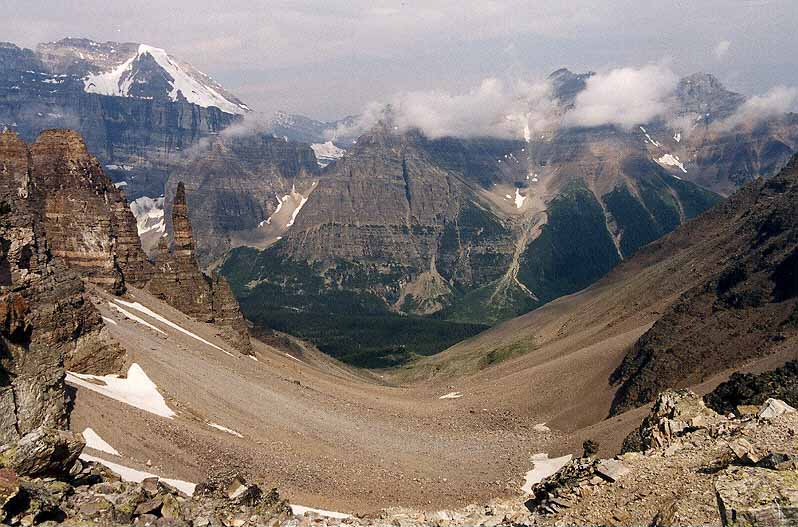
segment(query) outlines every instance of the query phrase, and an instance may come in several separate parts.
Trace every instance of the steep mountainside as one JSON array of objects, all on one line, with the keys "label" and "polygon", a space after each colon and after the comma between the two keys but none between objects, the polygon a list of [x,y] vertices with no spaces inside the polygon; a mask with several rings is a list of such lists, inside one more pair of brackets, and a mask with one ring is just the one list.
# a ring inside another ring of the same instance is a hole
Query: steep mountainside
[{"label": "steep mountainside", "polygon": [[82,39],[67,39],[59,42],[41,45],[36,52],[5,43],[0,44],[0,128],[6,127],[15,131],[28,141],[33,141],[42,130],[53,128],[71,128],[81,133],[91,150],[101,161],[114,181],[126,187],[127,196],[132,200],[142,195],[157,197],[162,194],[165,180],[180,161],[182,152],[203,138],[215,133],[240,120],[244,108],[239,101],[201,73],[157,49],[136,44],[98,43]]},{"label": "steep mountainside", "polygon": [[[743,367],[771,369],[797,357],[798,336],[795,264],[798,236],[795,220],[798,183],[798,156],[777,177],[751,183],[720,204],[639,251],[593,286],[499,325],[436,356],[421,360],[397,374],[401,380],[475,373],[481,378],[514,369],[529,361],[558,364],[565,360],[572,366],[568,383],[576,388],[588,385],[602,396],[593,401],[563,399],[564,414],[581,413],[589,406],[595,420],[650,402],[664,388],[704,384]],[[537,378],[541,384],[558,382],[541,369]]]},{"label": "steep mountainside", "polygon": [[272,243],[287,230],[293,215],[318,180],[319,169],[311,147],[264,134],[250,135],[227,135],[223,134],[210,140],[192,156],[185,166],[171,175],[166,187],[166,207],[167,229],[171,230],[169,203],[179,181],[185,182],[200,262],[205,266],[223,255],[229,248],[241,245],[264,246]]},{"label": "steep mountainside", "polygon": [[[715,196],[669,174],[647,156],[646,145],[633,134],[612,130],[577,130],[543,143],[499,140],[428,139],[418,132],[397,133],[386,123],[360,138],[346,156],[323,170],[292,226],[278,242],[255,256],[250,249],[233,251],[222,267],[237,293],[249,318],[270,326],[314,337],[314,329],[289,327],[288,312],[325,312],[330,323],[338,316],[407,314],[428,316],[460,323],[488,323],[512,316],[589,285],[634,251],[716,202]],[[325,327],[319,346],[337,355],[336,329]]]},{"label": "steep mountainside", "polygon": [[250,110],[246,105],[212,79],[189,64],[182,62],[167,54],[165,50],[144,44],[107,42],[99,43],[86,39],[69,38],[56,42],[40,44],[36,51],[47,69],[53,73],[77,76],[82,80],[86,92],[112,96],[179,101],[185,101],[205,108],[214,107],[231,114],[241,114]]},{"label": "steep mountainside", "polygon": [[[717,264],[710,277],[682,294],[644,336],[639,340],[613,375],[612,380],[621,384],[612,410],[617,412],[652,400],[662,388],[694,383],[724,368],[739,364],[748,359],[770,353],[798,335],[798,196],[798,156],[779,175],[765,182],[757,182],[743,189],[711,214],[699,219],[694,227],[713,233],[713,238],[704,243],[705,251],[712,252]],[[667,255],[672,240],[666,238],[657,249]]]},{"label": "steep mountainside", "polygon": [[30,181],[28,147],[14,135],[0,134],[0,216],[0,372],[0,443],[5,443],[41,426],[64,426],[67,418],[64,395],[64,369],[100,374],[118,371],[124,359],[124,351],[108,337],[100,316],[86,295],[80,278],[59,259],[53,257],[46,241],[37,202],[39,190]]}]

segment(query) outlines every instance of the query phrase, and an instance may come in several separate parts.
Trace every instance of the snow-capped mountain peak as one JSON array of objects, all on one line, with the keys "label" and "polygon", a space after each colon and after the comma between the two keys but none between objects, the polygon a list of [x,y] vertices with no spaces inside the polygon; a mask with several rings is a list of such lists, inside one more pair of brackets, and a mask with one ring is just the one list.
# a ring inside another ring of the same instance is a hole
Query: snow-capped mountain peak
[{"label": "snow-capped mountain peak", "polygon": [[191,66],[172,57],[163,49],[140,43],[132,55],[126,58],[120,57],[123,61],[111,67],[89,72],[83,79],[85,92],[113,96],[143,98],[167,98],[173,101],[183,100],[204,107],[216,107],[227,113],[245,114],[249,109],[245,104],[225,91],[221,86],[206,75]]}]

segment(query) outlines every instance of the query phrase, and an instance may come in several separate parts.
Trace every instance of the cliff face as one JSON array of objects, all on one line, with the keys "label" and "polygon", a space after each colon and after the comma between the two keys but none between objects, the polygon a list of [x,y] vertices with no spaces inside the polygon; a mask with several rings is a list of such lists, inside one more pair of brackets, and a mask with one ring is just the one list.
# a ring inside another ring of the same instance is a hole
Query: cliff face
[{"label": "cliff face", "polygon": [[97,160],[88,153],[86,146],[79,134],[65,130],[50,130],[42,133],[31,148],[31,174],[38,201],[42,208],[46,235],[54,255],[62,258],[71,266],[78,269],[91,282],[121,293],[125,281],[140,286],[145,284],[152,270],[141,247],[134,218],[121,191],[115,187],[104,173]]},{"label": "cliff face", "polygon": [[[196,263],[193,237],[183,186],[177,199],[172,218],[176,228],[172,250],[163,245],[154,267],[144,254],[136,228],[136,221],[122,192],[111,183],[96,159],[89,154],[79,134],[66,130],[50,130],[43,133],[30,148],[14,134],[7,134],[15,147],[2,152],[0,162],[15,167],[11,175],[25,194],[27,214],[37,223],[42,239],[46,238],[48,254],[56,257],[86,281],[119,294],[124,292],[126,284],[151,289],[173,306],[203,321],[219,321],[220,328],[234,345],[246,353],[250,348],[245,323],[224,279],[211,280],[201,273]],[[79,366],[91,359],[67,358]]]},{"label": "cliff face", "polygon": [[[170,204],[179,180],[186,186],[197,248],[197,258],[202,266],[206,266],[224,254],[229,248],[239,245],[262,246],[272,242],[286,231],[291,212],[308,193],[318,179],[319,169],[313,152],[309,146],[262,134],[235,136],[218,135],[197,149],[186,165],[171,176],[165,189],[167,229],[171,229]],[[268,222],[279,206],[280,214]]]},{"label": "cliff face", "polygon": [[30,175],[30,153],[28,147],[14,133],[2,133],[0,137],[0,256],[0,443],[14,439],[42,425],[61,427],[66,421],[63,378],[65,368],[79,372],[106,373],[119,371],[125,354],[119,346],[108,340],[101,318],[85,295],[82,280],[59,259],[53,257],[46,242]]},{"label": "cliff face", "polygon": [[170,248],[166,237],[161,238],[155,264],[156,270],[147,287],[153,294],[185,313],[204,322],[213,322],[221,329],[224,337],[246,355],[252,350],[244,319],[225,279],[220,277],[211,278],[200,272],[196,259],[192,227],[189,217],[185,186],[180,182],[177,186],[175,195],[171,208],[171,220],[173,227],[172,243]]}]

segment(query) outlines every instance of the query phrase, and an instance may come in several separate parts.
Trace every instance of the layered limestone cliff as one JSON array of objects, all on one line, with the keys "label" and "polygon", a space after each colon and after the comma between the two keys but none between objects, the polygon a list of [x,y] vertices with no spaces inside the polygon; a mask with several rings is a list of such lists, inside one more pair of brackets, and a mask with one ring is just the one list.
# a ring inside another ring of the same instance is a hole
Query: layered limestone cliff
[{"label": "layered limestone cliff", "polygon": [[107,337],[101,317],[87,298],[80,278],[59,259],[54,258],[45,237],[30,171],[30,153],[26,145],[14,133],[1,133],[0,141],[0,442],[10,441],[43,425],[61,427],[66,420],[63,378],[65,369],[102,374],[118,371],[124,359],[124,351]]},{"label": "layered limestone cliff", "polygon": [[[224,279],[210,279],[201,273],[196,263],[193,236],[183,189],[172,217],[176,227],[172,251],[163,246],[155,267],[144,254],[136,227],[136,221],[123,194],[110,181],[95,158],[89,154],[79,133],[67,130],[47,130],[29,147],[13,133],[6,134],[14,146],[1,153],[0,161],[16,168],[13,175],[26,199],[26,209],[40,227],[42,240],[46,239],[48,253],[59,258],[82,279],[120,295],[128,284],[151,289],[173,306],[202,321],[219,321],[220,329],[236,347],[246,353],[250,350],[246,324]],[[75,360],[76,364],[83,365],[84,360]]]},{"label": "layered limestone cliff", "polygon": [[90,155],[82,138],[77,132],[66,130],[49,130],[42,133],[31,147],[31,175],[37,198],[43,211],[45,232],[54,255],[62,258],[72,267],[80,269],[80,274],[91,282],[118,292],[124,291],[124,282],[139,286],[146,284],[151,272],[151,267],[141,247],[135,221],[124,196],[104,173],[98,161]]},{"label": "layered limestone cliff", "polygon": [[199,263],[204,267],[212,263],[232,247],[241,245],[266,246],[288,230],[292,213],[308,195],[318,178],[319,168],[313,152],[309,146],[264,134],[216,136],[201,148],[197,148],[185,166],[174,172],[165,187],[167,230],[171,229],[170,206],[178,181],[183,182],[187,190]]}]

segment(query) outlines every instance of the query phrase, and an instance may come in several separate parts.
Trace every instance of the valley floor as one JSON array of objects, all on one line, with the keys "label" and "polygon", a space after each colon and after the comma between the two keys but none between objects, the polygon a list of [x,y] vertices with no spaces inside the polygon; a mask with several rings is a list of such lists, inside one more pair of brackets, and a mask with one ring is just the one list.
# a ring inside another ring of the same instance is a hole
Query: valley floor
[{"label": "valley floor", "polygon": [[77,389],[70,427],[79,433],[90,427],[120,455],[90,449],[86,452],[116,464],[196,484],[211,474],[237,470],[266,488],[274,487],[293,504],[350,513],[367,513],[392,505],[431,510],[483,503],[495,497],[519,495],[533,455],[543,452],[553,456],[581,452],[581,442],[588,437],[600,440],[603,454],[613,455],[628,432],[639,425],[644,408],[604,422],[613,394],[606,380],[628,345],[649,327],[639,323],[602,341],[595,335],[593,346],[550,345],[474,375],[440,376],[399,385],[399,376],[352,370],[315,351],[283,351],[253,340],[256,361],[231,350],[210,325],[198,323],[141,290],[132,289],[122,300],[96,290],[91,293],[111,335],[128,350],[128,365],[136,364],[155,385],[175,417],[169,418],[139,408],[153,408],[152,397],[128,393],[128,404],[97,393],[89,384],[103,385],[103,380],[68,381]]}]

